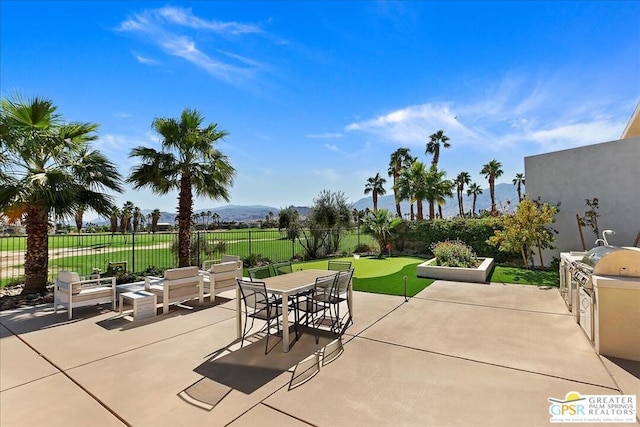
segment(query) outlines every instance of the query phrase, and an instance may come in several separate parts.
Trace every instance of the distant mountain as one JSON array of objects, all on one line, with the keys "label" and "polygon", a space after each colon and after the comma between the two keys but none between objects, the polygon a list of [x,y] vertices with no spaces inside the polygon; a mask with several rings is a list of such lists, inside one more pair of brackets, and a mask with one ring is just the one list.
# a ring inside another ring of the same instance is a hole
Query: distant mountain
[{"label": "distant mountain", "polygon": [[[503,183],[496,185],[495,190],[496,203],[499,209],[507,204],[507,201],[511,202],[513,209],[518,199],[516,187],[511,184]],[[457,198],[455,192],[453,197],[447,199],[446,203],[443,207],[443,215],[445,218],[458,216],[459,212]],[[482,210],[490,210],[491,206],[491,200],[488,185],[487,188],[483,188],[483,193],[477,197],[476,206],[476,213]],[[378,209],[386,209],[395,214],[395,202],[393,193],[378,198]],[[372,198],[368,197],[358,200],[353,204],[354,208],[361,210],[368,208],[372,209]],[[465,194],[463,198],[463,207],[467,213],[472,209],[473,197],[467,197],[465,188]],[[401,202],[401,209],[403,213],[409,213],[409,206],[408,202]],[[423,201],[424,216],[428,216],[428,203]]]},{"label": "distant mountain", "polygon": [[[253,222],[264,219],[271,212],[277,218],[280,208],[261,205],[228,205],[226,206],[196,210],[194,213],[209,212],[220,214],[220,220],[226,222]],[[496,185],[496,202],[499,208],[506,206],[507,201],[511,201],[513,209],[517,200],[517,194],[516,187],[511,184],[504,183]],[[491,206],[489,191],[488,187],[483,189],[483,194],[478,196],[476,204],[476,212],[483,210],[489,210]],[[448,199],[443,209],[443,214],[445,218],[458,216],[458,207],[457,200],[455,196]],[[378,198],[378,207],[395,213],[395,205],[393,193]],[[353,203],[353,207],[362,210],[372,207],[372,197],[366,197]],[[161,212],[159,222],[174,224],[176,214],[172,212]],[[472,207],[472,197],[465,196],[463,200],[465,211],[469,212]],[[303,206],[292,206],[304,217],[308,215],[309,207]],[[98,218],[87,222],[102,225],[109,225],[108,219]],[[401,209],[404,214],[409,212],[409,202],[401,202]],[[425,216],[428,216],[428,203],[423,203]],[[151,213],[152,209],[143,209],[142,214],[147,215]]]},{"label": "distant mountain", "polygon": [[196,213],[206,212],[209,211],[220,215],[221,221],[230,222],[230,221],[243,222],[248,222],[260,220],[264,220],[270,211],[275,216],[277,216],[280,209],[272,207],[260,205],[229,205],[215,208],[199,209],[194,212]]}]

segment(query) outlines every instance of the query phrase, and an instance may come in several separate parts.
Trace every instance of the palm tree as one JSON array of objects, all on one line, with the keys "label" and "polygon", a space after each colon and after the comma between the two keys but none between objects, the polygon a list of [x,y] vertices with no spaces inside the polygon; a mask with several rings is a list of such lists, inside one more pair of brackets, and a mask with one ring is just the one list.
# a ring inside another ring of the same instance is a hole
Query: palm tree
[{"label": "palm tree", "polygon": [[99,214],[107,214],[113,206],[112,197],[104,192],[108,190],[122,192],[121,178],[114,164],[98,151],[90,149],[89,142],[96,139],[97,123],[64,123],[50,100],[39,98],[25,100],[17,95],[13,100],[3,99],[0,105],[0,143],[3,159],[0,163],[0,175],[2,182],[0,189],[0,213],[11,221],[21,220],[26,227],[25,282],[23,293],[45,292],[48,275],[48,242],[49,216],[53,214],[54,219],[72,216],[81,206],[86,206]]},{"label": "palm tree", "polygon": [[120,210],[118,207],[114,206],[113,207],[109,213],[110,228],[111,236],[111,243],[113,243],[114,234],[117,232],[118,228],[118,223],[120,215]]},{"label": "palm tree", "polygon": [[517,186],[517,191],[519,203],[522,199],[521,190],[521,186],[525,186],[525,178],[524,173],[516,173],[515,177],[512,181],[513,184]]},{"label": "palm tree", "polygon": [[469,196],[473,195],[472,214],[474,217],[475,215],[475,210],[477,198],[477,196],[483,193],[483,189],[477,184],[474,182],[469,184],[469,186],[467,190],[467,196]]},{"label": "palm tree", "polygon": [[82,228],[83,228],[83,217],[86,210],[86,206],[79,206],[76,210],[74,214],[74,218],[76,226],[77,232],[80,233]]},{"label": "palm tree", "polygon": [[217,142],[229,134],[225,131],[217,129],[217,124],[213,123],[204,128],[200,127],[205,119],[197,110],[184,109],[179,120],[171,118],[155,118],[152,125],[162,138],[162,151],[140,146],[132,149],[130,157],[139,157],[143,162],[134,168],[127,180],[136,189],[150,187],[155,193],[163,195],[172,190],[178,190],[178,261],[179,267],[189,266],[190,262],[190,226],[193,209],[193,190],[200,196],[207,196],[213,199],[222,199],[228,202],[230,198],[228,187],[232,185],[235,171],[227,157],[213,146]]},{"label": "palm tree", "polygon": [[206,224],[205,229],[208,229],[210,221],[211,221],[212,217],[212,213],[209,209],[206,213],[206,217],[207,221]]},{"label": "palm tree", "polygon": [[133,209],[132,214],[132,219],[133,233],[135,233],[139,232],[140,224],[143,217],[142,213],[139,207],[135,206]]},{"label": "palm tree", "polygon": [[382,195],[386,194],[386,190],[384,189],[384,185],[386,182],[386,180],[380,176],[380,173],[378,173],[373,177],[368,178],[367,183],[365,187],[364,194],[366,195],[372,192],[373,206],[373,210],[375,213],[378,209],[377,207],[378,201],[378,195]]},{"label": "palm tree", "polygon": [[130,230],[131,226],[131,217],[135,206],[131,201],[127,201],[123,206],[120,212],[120,233],[122,234],[126,233]]},{"label": "palm tree", "polygon": [[389,164],[388,175],[393,178],[393,188],[396,211],[396,215],[401,218],[402,216],[400,204],[401,198],[400,200],[398,185],[398,180],[401,174],[402,170],[409,168],[416,159],[409,154],[409,148],[399,148],[391,154]]},{"label": "palm tree", "polygon": [[410,211],[410,220],[414,222],[415,218],[414,204],[416,201],[414,194],[414,189],[412,183],[412,179],[411,168],[402,170],[400,177],[398,179],[398,194],[401,201],[405,200],[409,201]]},{"label": "palm tree", "polygon": [[449,141],[449,137],[445,135],[443,130],[439,130],[430,136],[430,140],[426,145],[426,149],[425,154],[433,154],[432,167],[437,167],[439,159],[440,153],[441,143],[443,148],[449,148],[450,144],[446,141]]},{"label": "palm tree", "polygon": [[151,218],[151,232],[155,234],[157,232],[158,224],[161,214],[160,210],[156,208],[149,214]]},{"label": "palm tree", "polygon": [[501,168],[502,164],[495,159],[493,159],[488,163],[484,165],[480,173],[484,175],[488,180],[490,189],[491,205],[491,214],[495,216],[497,213],[495,201],[495,179],[501,176],[503,172]]},{"label": "palm tree", "polygon": [[446,197],[451,197],[453,194],[453,189],[454,185],[452,181],[444,179],[446,175],[446,171],[438,171],[433,165],[429,170],[426,177],[426,189],[425,198],[429,203],[429,216],[432,221],[435,216],[434,208],[436,203],[438,205],[440,217],[442,218],[442,212],[441,208],[446,202]]},{"label": "palm tree", "polygon": [[385,209],[381,209],[378,211],[372,211],[364,218],[365,230],[366,232],[375,236],[378,242],[380,249],[380,255],[381,257],[389,238],[392,234],[393,229],[397,227],[402,221],[402,219],[397,217],[393,218],[390,212]]},{"label": "palm tree", "polygon": [[[420,220],[424,219],[423,210],[423,201],[426,197],[427,178],[427,172],[424,163],[417,161],[415,161],[408,170],[404,171],[401,177],[401,185],[403,190],[403,194],[407,194],[410,199],[411,207],[415,202],[417,209],[416,219]],[[413,211],[412,213],[412,221],[413,219]]]},{"label": "palm tree", "polygon": [[459,213],[461,218],[465,216],[463,204],[463,196],[464,186],[469,184],[471,182],[471,178],[469,173],[465,171],[459,173],[454,182],[456,186],[459,208]]}]

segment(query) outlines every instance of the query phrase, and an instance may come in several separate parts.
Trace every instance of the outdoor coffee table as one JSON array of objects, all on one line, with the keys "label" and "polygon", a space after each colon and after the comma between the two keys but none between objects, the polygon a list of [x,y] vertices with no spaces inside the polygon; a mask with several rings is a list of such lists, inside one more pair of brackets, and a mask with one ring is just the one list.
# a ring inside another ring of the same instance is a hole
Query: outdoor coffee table
[{"label": "outdoor coffee table", "polygon": [[124,304],[131,305],[133,310],[133,315],[134,321],[156,316],[157,298],[155,294],[146,291],[140,290],[138,291],[121,293],[119,297],[119,313],[122,314],[124,310]]}]

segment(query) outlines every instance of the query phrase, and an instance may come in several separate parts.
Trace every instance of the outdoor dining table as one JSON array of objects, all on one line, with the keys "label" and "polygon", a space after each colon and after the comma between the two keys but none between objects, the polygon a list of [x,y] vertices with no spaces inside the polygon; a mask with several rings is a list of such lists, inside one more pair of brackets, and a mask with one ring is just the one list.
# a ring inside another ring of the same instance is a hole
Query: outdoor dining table
[{"label": "outdoor dining table", "polygon": [[[283,352],[288,352],[290,347],[289,320],[289,307],[288,303],[289,297],[304,292],[313,288],[317,278],[337,273],[336,271],[317,269],[308,269],[262,279],[260,281],[265,283],[267,293],[279,295],[282,299],[282,327],[283,333],[282,338],[283,348]],[[237,330],[238,338],[242,338],[242,317],[241,296],[239,286],[237,286],[236,310]],[[349,304],[352,300],[352,290],[350,285],[349,290]]]}]

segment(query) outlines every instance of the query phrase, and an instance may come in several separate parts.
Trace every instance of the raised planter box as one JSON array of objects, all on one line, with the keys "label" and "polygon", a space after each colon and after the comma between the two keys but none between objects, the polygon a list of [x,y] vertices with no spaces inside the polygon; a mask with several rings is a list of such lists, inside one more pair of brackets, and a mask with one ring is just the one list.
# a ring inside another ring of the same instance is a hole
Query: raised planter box
[{"label": "raised planter box", "polygon": [[476,268],[466,268],[439,266],[435,265],[435,258],[420,264],[417,267],[417,277],[429,278],[454,281],[486,283],[489,275],[493,267],[494,262],[494,258],[483,258],[479,257],[481,264]]}]

